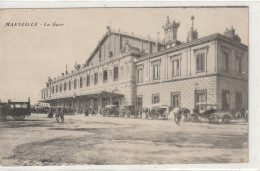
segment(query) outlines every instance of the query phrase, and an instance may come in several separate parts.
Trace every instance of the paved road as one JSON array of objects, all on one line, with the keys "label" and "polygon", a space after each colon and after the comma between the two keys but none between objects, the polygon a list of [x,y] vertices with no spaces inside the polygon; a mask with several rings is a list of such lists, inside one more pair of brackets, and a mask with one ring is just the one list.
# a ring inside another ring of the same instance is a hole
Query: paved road
[{"label": "paved road", "polygon": [[33,114],[24,121],[15,121],[11,119],[6,122],[1,122],[1,146],[0,151],[2,158],[1,166],[14,165],[18,166],[23,165],[71,165],[96,164],[100,165],[107,164],[182,164],[193,163],[230,163],[247,162],[248,158],[248,124],[243,122],[233,123],[229,125],[202,123],[181,123],[181,126],[177,126],[172,120],[153,120],[131,119],[100,117],[95,116],[87,117],[83,115],[77,115],[65,116],[65,123],[61,124],[57,123],[54,118],[48,118],[43,114]]}]

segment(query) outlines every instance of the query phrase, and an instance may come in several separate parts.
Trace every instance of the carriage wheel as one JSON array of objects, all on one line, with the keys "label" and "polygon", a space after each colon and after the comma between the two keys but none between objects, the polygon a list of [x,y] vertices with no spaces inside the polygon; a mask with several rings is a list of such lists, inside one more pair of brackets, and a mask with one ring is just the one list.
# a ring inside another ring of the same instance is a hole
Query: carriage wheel
[{"label": "carriage wheel", "polygon": [[1,112],[0,117],[0,121],[5,121],[7,119],[7,115],[6,114],[2,114]]},{"label": "carriage wheel", "polygon": [[13,118],[18,121],[24,120],[25,119],[25,115],[21,114],[23,115],[14,115]]},{"label": "carriage wheel", "polygon": [[216,114],[212,114],[212,115],[208,117],[209,122],[212,123],[217,123],[219,119],[217,115]]},{"label": "carriage wheel", "polygon": [[230,117],[227,116],[226,119],[226,123],[230,123]]}]

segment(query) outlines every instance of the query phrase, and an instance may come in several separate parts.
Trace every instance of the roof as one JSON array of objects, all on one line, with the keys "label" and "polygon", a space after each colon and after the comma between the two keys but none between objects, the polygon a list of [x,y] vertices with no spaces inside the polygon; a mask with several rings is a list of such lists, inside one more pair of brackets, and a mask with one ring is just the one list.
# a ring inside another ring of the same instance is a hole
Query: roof
[{"label": "roof", "polygon": [[88,64],[93,58],[95,54],[98,50],[99,49],[99,45],[103,43],[109,36],[114,34],[115,35],[121,35],[127,37],[129,37],[141,40],[142,41],[157,43],[158,41],[153,39],[147,38],[147,39],[142,37],[142,36],[139,35],[138,37],[138,35],[130,34],[126,32],[122,32],[113,30],[109,31],[107,31],[103,36],[101,40],[99,42],[94,50],[91,54],[86,63]]},{"label": "roof", "polygon": [[159,51],[158,52],[146,55],[139,58],[138,59],[137,61],[141,61],[149,58],[157,56],[162,55],[166,53],[167,53],[184,49],[188,47],[196,46],[197,45],[212,41],[218,39],[220,39],[236,45],[244,49],[248,49],[248,46],[245,45],[236,41],[221,34],[217,33],[215,34],[214,34],[200,38],[190,42],[186,42],[176,46],[166,49]]}]

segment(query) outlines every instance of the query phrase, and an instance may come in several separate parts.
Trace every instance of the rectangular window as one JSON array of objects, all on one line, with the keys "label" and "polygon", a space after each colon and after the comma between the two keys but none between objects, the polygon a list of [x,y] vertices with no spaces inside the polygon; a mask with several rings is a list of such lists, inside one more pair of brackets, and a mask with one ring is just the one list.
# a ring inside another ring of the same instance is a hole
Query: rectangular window
[{"label": "rectangular window", "polygon": [[240,92],[236,92],[236,108],[237,110],[241,110],[242,108],[242,93]]},{"label": "rectangular window", "polygon": [[54,94],[55,88],[53,85],[52,90],[52,94]]},{"label": "rectangular window", "polygon": [[62,84],[60,84],[60,92],[62,92]]},{"label": "rectangular window", "polygon": [[98,73],[95,73],[94,76],[94,81],[95,85],[98,84]]},{"label": "rectangular window", "polygon": [[160,103],[160,95],[158,94],[153,94],[152,97],[152,104]]},{"label": "rectangular window", "polygon": [[195,105],[198,105],[200,110],[203,110],[207,108],[207,106],[203,104],[206,104],[207,102],[207,90],[195,90]]},{"label": "rectangular window", "polygon": [[172,76],[174,77],[179,76],[179,60],[174,60],[172,64]]},{"label": "rectangular window", "polygon": [[58,89],[59,89],[58,85],[56,85],[56,93],[58,93]]},{"label": "rectangular window", "polygon": [[205,53],[201,53],[203,54],[197,54],[196,57],[196,70],[197,72],[201,72],[205,71]]},{"label": "rectangular window", "polygon": [[159,77],[160,71],[160,67],[158,63],[157,65],[153,65],[153,80],[159,80],[160,78]]},{"label": "rectangular window", "polygon": [[69,90],[71,90],[71,81],[69,81]]},{"label": "rectangular window", "polygon": [[80,88],[84,87],[83,86],[83,78],[81,76],[80,81]]},{"label": "rectangular window", "polygon": [[138,69],[137,72],[137,82],[142,82],[143,80],[143,69]]},{"label": "rectangular window", "polygon": [[171,97],[172,101],[171,99],[172,104],[170,105],[174,108],[179,107],[181,107],[180,104],[181,101],[179,100],[181,100],[180,97],[181,99],[180,92],[175,92],[171,94]]},{"label": "rectangular window", "polygon": [[104,70],[103,73],[103,82],[106,83],[108,79],[107,70]]},{"label": "rectangular window", "polygon": [[114,81],[117,81],[119,77],[118,74],[118,66],[117,66],[115,67],[114,68]]},{"label": "rectangular window", "polygon": [[230,109],[230,95],[229,90],[222,90],[222,111],[229,111]]},{"label": "rectangular window", "polygon": [[136,105],[138,109],[142,108],[142,96],[138,96],[137,98]]},{"label": "rectangular window", "polygon": [[77,89],[77,79],[74,79],[74,89]]},{"label": "rectangular window", "polygon": [[64,93],[66,90],[66,82],[64,82]]},{"label": "rectangular window", "polygon": [[90,75],[87,75],[86,83],[87,81],[86,86],[89,87],[90,85]]},{"label": "rectangular window", "polygon": [[237,69],[237,73],[240,74],[242,73],[242,58],[241,57],[237,57],[236,60]]},{"label": "rectangular window", "polygon": [[227,52],[222,52],[223,62],[224,71],[227,71],[228,73],[229,69],[229,56]]},{"label": "rectangular window", "polygon": [[48,97],[48,89],[46,92],[46,97]]}]

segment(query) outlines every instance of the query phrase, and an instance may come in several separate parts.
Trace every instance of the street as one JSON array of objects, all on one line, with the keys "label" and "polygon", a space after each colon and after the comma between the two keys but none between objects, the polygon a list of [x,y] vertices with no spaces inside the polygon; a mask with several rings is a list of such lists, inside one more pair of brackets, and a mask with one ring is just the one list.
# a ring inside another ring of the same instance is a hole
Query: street
[{"label": "street", "polygon": [[47,114],[34,114],[22,121],[16,121],[10,117],[7,122],[1,122],[1,146],[0,150],[1,154],[1,165],[6,166],[50,166],[54,165],[58,166],[63,165],[112,165],[135,164],[190,164],[223,163],[240,163],[248,161],[248,124],[242,121],[238,122],[232,122],[226,125],[221,123],[217,124],[201,123],[186,123],[182,122],[180,126],[176,125],[172,119],[168,120],[156,120],[134,119],[94,116],[85,117],[84,115],[65,115],[65,123],[57,123],[55,118],[47,118]]}]

